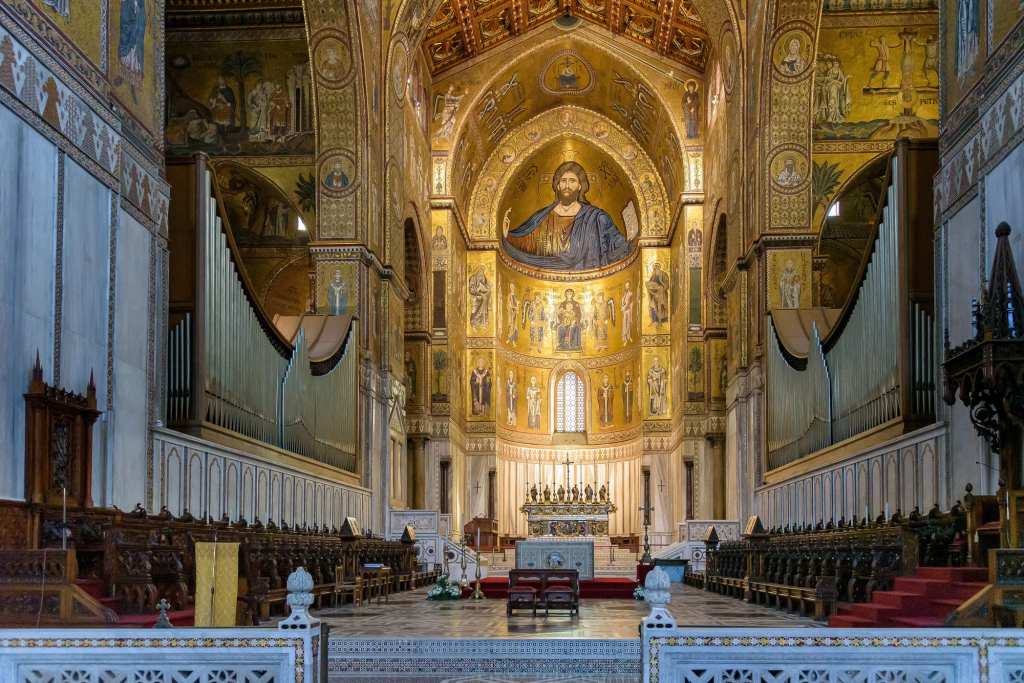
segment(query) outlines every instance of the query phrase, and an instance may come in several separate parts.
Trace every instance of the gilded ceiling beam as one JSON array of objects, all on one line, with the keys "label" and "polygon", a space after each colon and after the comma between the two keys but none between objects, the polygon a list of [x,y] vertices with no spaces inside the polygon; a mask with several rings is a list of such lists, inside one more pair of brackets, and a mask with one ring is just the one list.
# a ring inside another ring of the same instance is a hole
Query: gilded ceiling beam
[{"label": "gilded ceiling beam", "polygon": [[523,4],[525,0],[512,0],[511,4],[514,30],[513,31],[515,35],[519,35],[526,30],[527,26],[526,18]]},{"label": "gilded ceiling beam", "polygon": [[166,0],[165,10],[169,12],[186,11],[250,11],[267,9],[302,8],[302,0]]},{"label": "gilded ceiling beam", "polygon": [[473,10],[470,6],[471,0],[453,0],[457,20],[462,29],[465,40],[465,49],[468,57],[472,57],[478,53],[480,48],[480,39],[476,32],[473,20],[474,16]]},{"label": "gilded ceiling beam", "polygon": [[656,30],[656,51],[660,54],[666,54],[670,45],[670,41],[674,26],[675,4],[675,0],[664,0],[660,6],[660,16],[658,26]]}]

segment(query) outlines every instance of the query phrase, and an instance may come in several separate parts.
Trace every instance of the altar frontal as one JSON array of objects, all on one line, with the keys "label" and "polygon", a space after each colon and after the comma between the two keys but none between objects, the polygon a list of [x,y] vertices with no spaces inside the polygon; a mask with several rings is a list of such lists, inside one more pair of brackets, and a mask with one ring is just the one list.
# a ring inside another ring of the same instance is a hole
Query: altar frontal
[{"label": "altar frontal", "polygon": [[574,569],[578,571],[578,578],[582,580],[594,579],[594,541],[549,539],[545,540],[531,540],[517,541],[515,555],[517,569]]}]

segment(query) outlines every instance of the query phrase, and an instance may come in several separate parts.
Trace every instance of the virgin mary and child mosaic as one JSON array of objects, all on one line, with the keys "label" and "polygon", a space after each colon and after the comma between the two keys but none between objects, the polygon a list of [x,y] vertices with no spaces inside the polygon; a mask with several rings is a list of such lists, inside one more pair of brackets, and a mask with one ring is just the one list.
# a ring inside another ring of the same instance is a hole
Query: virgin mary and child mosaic
[{"label": "virgin mary and child mosaic", "polygon": [[582,165],[574,161],[565,161],[554,171],[551,185],[556,199],[549,204],[538,209],[516,228],[510,229],[511,208],[505,213],[502,231],[502,244],[507,254],[521,263],[538,268],[567,271],[593,269],[610,265],[628,256],[636,246],[638,229],[636,221],[627,221],[627,230],[622,230],[607,212],[589,202],[586,195],[590,187],[587,174]]}]

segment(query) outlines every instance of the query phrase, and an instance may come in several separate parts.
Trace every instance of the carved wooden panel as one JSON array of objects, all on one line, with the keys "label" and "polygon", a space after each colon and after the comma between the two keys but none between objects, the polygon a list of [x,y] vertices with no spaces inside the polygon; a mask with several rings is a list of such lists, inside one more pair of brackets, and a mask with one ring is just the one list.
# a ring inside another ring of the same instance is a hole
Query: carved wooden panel
[{"label": "carved wooden panel", "polygon": [[26,499],[29,503],[59,506],[64,503],[64,494],[68,507],[91,507],[92,426],[100,413],[96,408],[96,389],[91,379],[84,396],[45,384],[38,357],[26,395]]}]

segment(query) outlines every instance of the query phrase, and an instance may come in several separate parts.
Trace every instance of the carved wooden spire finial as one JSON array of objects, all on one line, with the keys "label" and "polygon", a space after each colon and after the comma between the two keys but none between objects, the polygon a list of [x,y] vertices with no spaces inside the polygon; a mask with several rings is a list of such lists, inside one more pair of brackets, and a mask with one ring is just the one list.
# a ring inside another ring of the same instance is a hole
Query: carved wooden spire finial
[{"label": "carved wooden spire finial", "polygon": [[86,397],[89,407],[94,409],[96,406],[96,388],[94,380],[94,371],[90,369],[90,378],[86,393]]},{"label": "carved wooden spire finial", "polygon": [[988,313],[984,322],[993,338],[1018,338],[1024,336],[1024,321],[1021,317],[1023,305],[1021,287],[1009,239],[1011,228],[1006,222],[1001,222],[995,232],[997,239],[989,288],[986,294]]},{"label": "carved wooden spire finial", "polygon": [[45,386],[43,378],[43,370],[41,364],[39,349],[37,349],[35,361],[31,374],[29,389],[29,393],[41,393],[45,390]]}]

